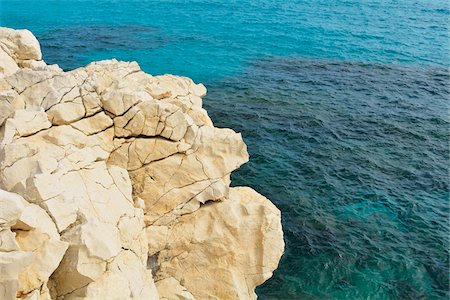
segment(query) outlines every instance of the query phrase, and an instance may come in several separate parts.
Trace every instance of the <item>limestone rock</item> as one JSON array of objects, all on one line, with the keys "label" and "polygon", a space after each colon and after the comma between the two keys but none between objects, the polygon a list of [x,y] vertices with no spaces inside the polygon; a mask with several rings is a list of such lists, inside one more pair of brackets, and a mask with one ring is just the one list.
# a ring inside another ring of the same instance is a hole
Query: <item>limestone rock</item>
[{"label": "limestone rock", "polygon": [[4,252],[6,252],[19,251],[20,249],[15,238],[17,236],[8,228],[6,229],[1,229],[0,232],[0,250]]},{"label": "limestone rock", "polygon": [[24,209],[25,205],[22,197],[16,194],[4,191],[5,190],[0,190],[0,228],[9,228],[15,224],[20,217]]},{"label": "limestone rock", "polygon": [[159,294],[160,300],[195,300],[194,296],[185,288],[173,277],[169,277],[164,279],[157,282],[156,285]]},{"label": "limestone rock", "polygon": [[15,30],[7,28],[0,27],[0,42],[1,48],[5,51],[12,57],[16,59],[16,61],[23,60],[42,60],[42,55],[39,43],[32,33],[27,30]]},{"label": "limestone rock", "polygon": [[72,123],[71,126],[87,135],[91,135],[103,131],[113,125],[113,122],[111,118],[107,116],[104,112],[100,112],[100,113],[90,117],[82,119],[79,121]]},{"label": "limestone rock", "polygon": [[34,111],[26,110],[16,110],[13,117],[7,120],[5,126],[4,125],[3,143],[10,143],[15,136],[23,137],[24,136],[28,136],[33,134],[44,129],[50,128],[52,124],[49,122],[47,114],[41,109]]},{"label": "limestone rock", "polygon": [[253,289],[270,277],[277,265],[284,248],[279,211],[266,199],[249,188],[230,188],[230,174],[250,158],[240,134],[228,129],[215,128],[207,113],[202,107],[202,98],[206,93],[206,88],[188,78],[170,75],[154,76],[144,73],[136,62],[102,61],[65,73],[57,65],[49,66],[43,61],[38,42],[29,31],[0,28],[0,271],[0,295],[4,299],[108,299],[255,299]]},{"label": "limestone rock", "polygon": [[23,268],[29,264],[32,260],[32,255],[29,253],[21,251],[17,251],[5,252],[1,251],[0,254],[0,294],[2,297],[2,299],[16,299],[16,294],[19,288],[19,282],[18,278],[19,274]]},{"label": "limestone rock", "polygon": [[157,285],[160,279],[164,280],[168,275],[182,281],[187,290],[193,294],[196,299],[212,298],[217,299],[256,299],[254,288],[272,276],[272,272],[277,266],[283,252],[284,245],[280,220],[280,212],[270,201],[249,188],[245,187],[231,188],[228,200],[205,206],[193,213],[180,217],[170,230],[165,248],[157,253],[159,269],[156,273]]},{"label": "limestone rock", "polygon": [[19,68],[15,60],[10,56],[3,50],[0,47],[0,72],[3,76],[7,76],[12,74],[19,70]]},{"label": "limestone rock", "polygon": [[144,200],[147,212],[146,217],[146,223],[151,224],[159,220],[159,224],[163,224],[173,220],[176,216],[194,211],[203,203],[210,200],[223,200],[228,196],[229,175],[232,171],[248,160],[248,153],[240,135],[228,129],[213,128],[204,126],[198,129],[196,137],[193,142],[192,149],[183,153],[178,153],[150,163],[139,170],[129,171],[133,182],[133,193]]},{"label": "limestone rock", "polygon": [[[81,296],[88,299],[159,299],[155,285],[153,281],[151,271],[142,268],[142,262],[132,251],[121,251],[112,262],[108,264],[108,269],[100,279],[94,282],[81,291],[76,292],[77,296]],[[70,299],[75,298],[75,293],[64,298]]]},{"label": "limestone rock", "polygon": [[19,293],[23,294],[27,294],[47,283],[48,279],[58,266],[68,246],[68,243],[61,241],[59,235],[53,222],[46,212],[38,206],[33,204],[27,204],[21,216],[17,222],[12,228],[16,234],[16,240],[21,250],[33,253],[33,260],[30,265],[24,268],[19,276]]},{"label": "limestone rock", "polygon": [[[43,209],[36,205],[27,203],[23,198],[18,195],[0,190],[0,195],[2,228],[0,232],[0,257],[2,272],[2,278],[0,282],[7,295],[6,299],[11,299],[11,295],[19,294],[24,296],[45,285],[53,272],[59,264],[67,248],[68,244],[60,240],[60,236],[57,231],[54,223]],[[5,284],[4,278],[8,279]]]}]

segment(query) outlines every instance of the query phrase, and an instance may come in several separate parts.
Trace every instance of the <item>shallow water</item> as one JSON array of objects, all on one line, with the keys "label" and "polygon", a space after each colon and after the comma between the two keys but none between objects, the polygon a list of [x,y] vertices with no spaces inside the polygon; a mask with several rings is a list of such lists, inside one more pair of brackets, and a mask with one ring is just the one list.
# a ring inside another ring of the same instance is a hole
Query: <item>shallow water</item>
[{"label": "shallow water", "polygon": [[143,1],[20,1],[0,0],[0,25],[33,30],[40,40],[46,61],[72,69],[95,60],[114,57],[124,60],[137,60],[144,70],[152,74],[173,73],[188,76],[207,85],[209,91],[204,103],[216,125],[242,131],[252,160],[233,174],[233,185],[250,185],[269,198],[282,210],[287,250],[273,278],[256,290],[261,299],[445,299],[449,298],[449,118],[449,46],[448,21],[450,14],[447,1],[383,1],[379,0],[291,1]]}]

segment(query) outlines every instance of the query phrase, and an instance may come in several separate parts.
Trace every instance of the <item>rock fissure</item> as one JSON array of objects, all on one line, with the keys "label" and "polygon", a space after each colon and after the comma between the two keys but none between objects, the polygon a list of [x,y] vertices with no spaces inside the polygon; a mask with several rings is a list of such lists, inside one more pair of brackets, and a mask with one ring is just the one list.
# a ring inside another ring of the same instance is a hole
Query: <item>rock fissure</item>
[{"label": "rock fissure", "polygon": [[[22,94],[29,89],[32,88],[37,85],[46,81],[48,81],[55,78],[56,77],[60,75],[58,74],[56,74],[49,78],[46,78],[37,82],[36,82],[31,85],[26,87],[21,91],[16,90],[20,96]],[[14,88],[16,87],[12,86],[13,89],[16,89]]]}]

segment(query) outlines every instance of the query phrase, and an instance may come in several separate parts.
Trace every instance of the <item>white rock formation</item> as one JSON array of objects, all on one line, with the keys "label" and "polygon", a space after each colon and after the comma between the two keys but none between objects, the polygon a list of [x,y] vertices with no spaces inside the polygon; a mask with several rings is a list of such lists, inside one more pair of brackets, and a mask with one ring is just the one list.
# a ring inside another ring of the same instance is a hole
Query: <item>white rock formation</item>
[{"label": "white rock formation", "polygon": [[158,299],[256,299],[254,288],[269,278],[277,266],[284,249],[279,210],[268,200],[247,187],[230,188],[230,173],[248,160],[248,155],[240,134],[228,129],[216,129],[201,104],[206,88],[187,78],[169,75],[152,76],[141,71],[136,62],[102,61],[65,73],[57,65],[47,65],[42,59],[39,43],[28,30],[0,29],[0,299]]}]

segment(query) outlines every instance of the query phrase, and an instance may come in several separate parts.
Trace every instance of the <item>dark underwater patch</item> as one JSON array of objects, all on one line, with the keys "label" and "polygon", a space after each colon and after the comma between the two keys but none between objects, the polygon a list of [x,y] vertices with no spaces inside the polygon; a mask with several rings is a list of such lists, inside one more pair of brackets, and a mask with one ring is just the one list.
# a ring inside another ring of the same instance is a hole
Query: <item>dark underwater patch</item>
[{"label": "dark underwater patch", "polygon": [[114,57],[120,58],[125,53],[127,60],[131,57],[130,52],[141,50],[150,50],[160,48],[172,42],[170,38],[161,34],[160,30],[156,28],[142,25],[88,25],[86,26],[74,26],[60,27],[49,30],[42,33],[37,36],[41,44],[43,55],[48,63],[57,63],[65,70],[70,70],[82,66],[91,61],[95,60],[88,54],[97,55],[99,59],[110,59]]},{"label": "dark underwater patch", "polygon": [[257,290],[260,299],[404,299],[441,298],[449,296],[449,259],[448,240],[449,154],[448,117],[449,101],[449,74],[447,68],[433,67],[415,67],[406,65],[348,62],[278,57],[253,61],[240,76],[227,78],[208,86],[208,95],[203,103],[217,126],[230,127],[242,133],[251,155],[251,161],[232,174],[234,185],[249,184],[275,202],[282,212],[287,248],[279,268],[274,272],[274,277]]}]

